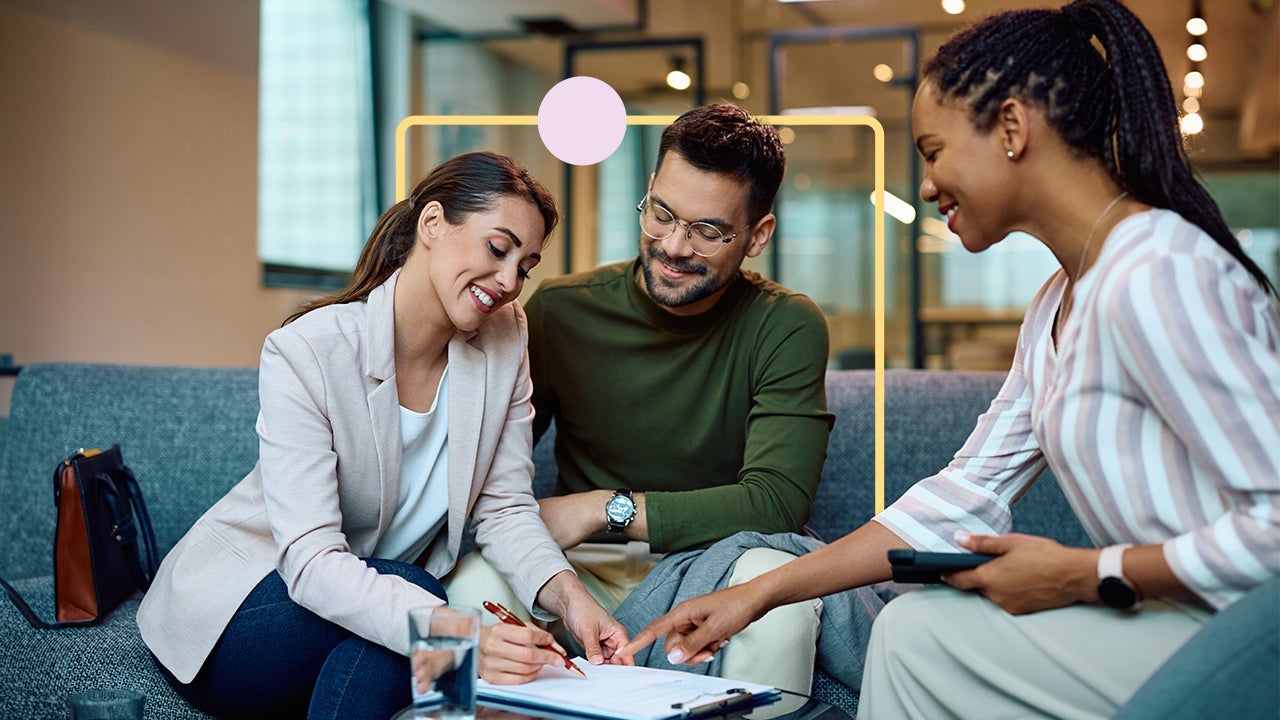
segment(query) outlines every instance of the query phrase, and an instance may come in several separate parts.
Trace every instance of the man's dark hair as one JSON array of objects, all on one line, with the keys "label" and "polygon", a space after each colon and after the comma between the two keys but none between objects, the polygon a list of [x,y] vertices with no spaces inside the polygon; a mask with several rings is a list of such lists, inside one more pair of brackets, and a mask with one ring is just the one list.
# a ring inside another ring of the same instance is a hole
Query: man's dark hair
[{"label": "man's dark hair", "polygon": [[658,172],[668,151],[674,152],[699,170],[724,174],[749,184],[747,209],[749,223],[754,223],[770,212],[785,172],[785,154],[777,132],[773,126],[756,121],[743,109],[727,102],[699,107],[684,113],[662,132],[654,173]]}]

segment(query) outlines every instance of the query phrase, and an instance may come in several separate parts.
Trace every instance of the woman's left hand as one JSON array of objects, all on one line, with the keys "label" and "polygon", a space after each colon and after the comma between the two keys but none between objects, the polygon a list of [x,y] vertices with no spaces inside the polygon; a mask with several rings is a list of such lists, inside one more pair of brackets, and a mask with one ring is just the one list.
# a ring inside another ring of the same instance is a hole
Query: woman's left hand
[{"label": "woman's left hand", "polygon": [[539,605],[560,617],[568,629],[583,647],[585,657],[593,666],[605,663],[634,665],[634,660],[617,656],[617,651],[628,642],[627,630],[603,608],[587,591],[576,574],[571,571],[562,571],[554,576],[538,591],[537,600]]},{"label": "woman's left hand", "polygon": [[616,653],[628,642],[628,634],[626,629],[589,595],[578,597],[571,603],[562,619],[566,626],[583,647],[585,656],[593,664],[618,664],[635,665],[634,660],[628,657],[624,658]]},{"label": "woman's left hand", "polygon": [[1048,538],[1013,533],[1006,535],[970,535],[962,531],[957,534],[957,541],[963,548],[976,553],[998,555],[995,559],[973,569],[946,574],[944,580],[957,589],[977,591],[1013,615],[1021,615],[1096,600],[1098,550],[1065,547]]}]

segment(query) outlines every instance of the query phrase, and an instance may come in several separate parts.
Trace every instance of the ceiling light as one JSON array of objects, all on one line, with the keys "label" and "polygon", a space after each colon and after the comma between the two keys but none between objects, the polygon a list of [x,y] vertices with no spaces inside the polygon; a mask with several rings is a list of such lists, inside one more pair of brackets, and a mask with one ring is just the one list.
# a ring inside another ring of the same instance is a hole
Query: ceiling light
[{"label": "ceiling light", "polygon": [[1184,86],[1191,88],[1198,89],[1203,88],[1205,82],[1205,78],[1201,72],[1193,70],[1193,71],[1187,73],[1184,79]]},{"label": "ceiling light", "polygon": [[1198,113],[1200,108],[1200,101],[1195,97],[1186,97],[1181,105],[1185,113]]},{"label": "ceiling light", "polygon": [[691,78],[684,70],[684,58],[676,56],[672,58],[672,70],[667,74],[666,79],[667,85],[676,90],[682,91],[688,89],[691,85]]},{"label": "ceiling light", "polygon": [[883,83],[888,83],[894,78],[894,71],[889,65],[881,63],[876,65],[873,70],[873,74],[876,79]]},{"label": "ceiling light", "polygon": [[1184,84],[1183,93],[1184,97],[1193,98],[1198,98],[1202,96],[1202,89],[1198,87],[1191,87]]},{"label": "ceiling light", "polygon": [[942,0],[941,5],[944,11],[952,15],[957,15],[965,11],[966,4],[964,0]]},{"label": "ceiling light", "polygon": [[779,139],[784,144],[791,144],[796,138],[796,134],[793,128],[787,127],[780,127],[778,130]]},{"label": "ceiling light", "polygon": [[836,116],[861,116],[876,117],[876,110],[870,106],[817,106],[813,107],[785,108],[780,114],[787,115],[813,115]]},{"label": "ceiling light", "polygon": [[1186,52],[1188,58],[1194,62],[1199,62],[1204,61],[1207,57],[1207,49],[1202,43],[1194,43],[1189,45]]},{"label": "ceiling light", "polygon": [[[904,224],[910,224],[916,219],[916,211],[913,206],[890,192],[886,190],[884,193],[885,212],[899,221]],[[873,193],[869,196],[873,205],[875,201],[875,194]]]},{"label": "ceiling light", "polygon": [[1207,31],[1207,23],[1202,17],[1193,17],[1187,21],[1186,28],[1189,33],[1194,36],[1199,36],[1204,35]]},{"label": "ceiling light", "polygon": [[1187,135],[1192,135],[1200,133],[1204,127],[1203,120],[1199,113],[1188,113],[1182,117],[1180,124],[1182,132]]},{"label": "ceiling light", "polygon": [[735,98],[739,100],[746,100],[750,95],[751,90],[748,84],[739,80],[732,85],[732,93]]}]

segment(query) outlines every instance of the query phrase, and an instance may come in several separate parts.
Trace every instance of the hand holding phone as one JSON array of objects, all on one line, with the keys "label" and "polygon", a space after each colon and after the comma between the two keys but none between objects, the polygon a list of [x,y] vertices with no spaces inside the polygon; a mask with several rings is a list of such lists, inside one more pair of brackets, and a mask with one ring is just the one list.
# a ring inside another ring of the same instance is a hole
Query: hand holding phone
[{"label": "hand holding phone", "polygon": [[941,574],[974,568],[997,557],[993,555],[969,553],[935,552],[924,552],[913,550],[889,550],[888,555],[892,568],[894,581],[904,583],[942,583]]}]

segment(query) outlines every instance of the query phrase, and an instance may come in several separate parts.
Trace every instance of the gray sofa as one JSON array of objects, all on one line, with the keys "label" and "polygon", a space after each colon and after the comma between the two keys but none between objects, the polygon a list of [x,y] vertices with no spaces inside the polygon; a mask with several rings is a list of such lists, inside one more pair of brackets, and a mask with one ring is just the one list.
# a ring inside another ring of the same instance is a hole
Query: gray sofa
[{"label": "gray sofa", "polygon": [[[253,467],[258,452],[254,424],[258,406],[255,369],[153,367],[74,364],[35,364],[22,369],[15,384],[10,417],[0,438],[0,575],[14,583],[44,618],[53,617],[52,548],[54,517],[50,477],[57,461],[79,448],[120,444],[144,491],[161,554],[172,547],[198,516]],[[147,694],[146,718],[202,717],[171,691],[154,667],[135,627],[136,600],[126,602],[97,627],[52,631],[33,631],[4,597],[0,599],[0,718],[64,718],[66,694],[97,687],[133,687]],[[1000,373],[893,371],[886,374],[886,499],[896,498],[915,480],[944,466],[999,388]],[[819,536],[832,540],[862,524],[873,514],[873,372],[852,370],[828,373],[828,404],[837,417],[810,526]],[[1019,504],[1017,530],[1050,536],[1070,545],[1089,545],[1051,477],[1043,477]],[[815,675],[814,696],[851,710],[856,706],[856,693],[820,671]],[[535,450],[539,488],[548,487],[555,471],[548,437]]]}]

